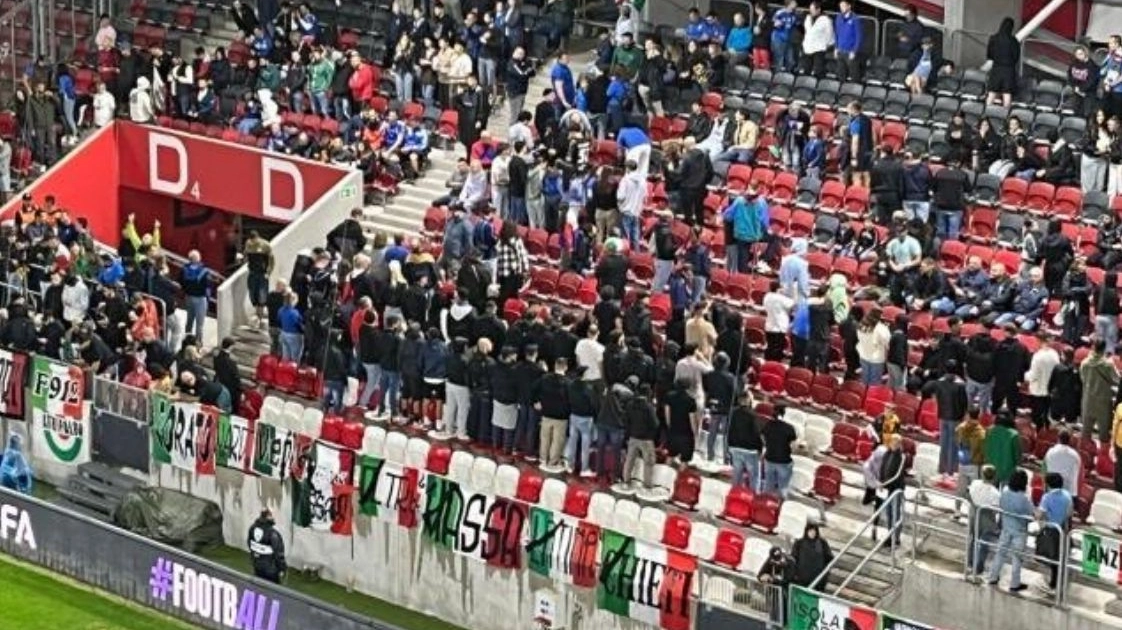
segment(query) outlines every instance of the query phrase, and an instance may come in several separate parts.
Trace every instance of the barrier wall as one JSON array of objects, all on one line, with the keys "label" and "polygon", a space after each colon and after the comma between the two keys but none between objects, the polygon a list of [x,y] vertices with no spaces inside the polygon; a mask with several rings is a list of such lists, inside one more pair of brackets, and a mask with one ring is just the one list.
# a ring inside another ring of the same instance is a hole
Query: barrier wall
[{"label": "barrier wall", "polygon": [[[32,498],[0,489],[0,551],[52,571],[60,573],[197,626],[217,630],[306,630],[310,628],[337,630],[398,630],[392,626],[356,615],[273,584],[266,583],[124,531],[60,509]],[[48,618],[52,611],[46,610],[41,613]]]}]

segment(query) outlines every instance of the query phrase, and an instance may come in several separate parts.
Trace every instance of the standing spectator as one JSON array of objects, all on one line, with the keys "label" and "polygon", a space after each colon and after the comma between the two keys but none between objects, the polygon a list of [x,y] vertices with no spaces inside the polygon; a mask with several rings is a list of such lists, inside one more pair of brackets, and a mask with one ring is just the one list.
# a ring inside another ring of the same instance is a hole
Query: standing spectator
[{"label": "standing spectator", "polygon": [[509,118],[516,119],[523,111],[530,80],[536,73],[533,63],[527,59],[525,50],[522,46],[518,46],[513,49],[507,71],[505,86],[505,91],[510,113]]},{"label": "standing spectator", "polygon": [[1122,403],[1115,405],[1111,434],[1111,443],[1114,461],[1114,470],[1113,487],[1115,491],[1122,492]]},{"label": "standing spectator", "polygon": [[764,0],[756,0],[753,5],[753,32],[752,53],[753,65],[755,69],[770,70],[772,62],[771,53],[771,35],[773,27],[773,21],[768,8],[768,3]]},{"label": "standing spectator", "polygon": [[939,472],[945,482],[956,473],[958,465],[958,454],[955,442],[955,431],[959,423],[966,418],[968,403],[965,386],[955,374],[959,367],[954,359],[946,360],[943,376],[937,380],[931,381],[925,384],[922,390],[923,397],[935,397],[937,413],[940,422],[939,441],[940,445]]},{"label": "standing spectator", "polygon": [[595,473],[590,467],[590,452],[593,440],[594,419],[597,415],[598,401],[589,381],[583,379],[587,369],[577,365],[569,382],[567,395],[570,407],[569,430],[565,451],[566,472],[570,474],[574,472],[574,465],[579,461],[580,478],[593,478]]},{"label": "standing spectator", "polygon": [[777,406],[775,412],[775,419],[765,423],[761,431],[764,448],[763,486],[765,492],[777,495],[786,500],[793,469],[792,445],[798,440],[795,428],[783,418],[785,407]]},{"label": "standing spectator", "polygon": [[1117,272],[1111,269],[1105,273],[1102,285],[1095,293],[1095,308],[1094,333],[1096,338],[1103,340],[1106,353],[1113,355],[1116,351],[1118,340],[1118,316],[1122,309],[1120,305],[1119,294],[1117,286],[1118,278]]},{"label": "standing spectator", "polygon": [[1049,569],[1049,580],[1041,586],[1045,593],[1051,594],[1055,591],[1060,571],[1060,553],[1063,547],[1062,542],[1070,527],[1074,504],[1072,493],[1066,489],[1064,481],[1059,473],[1049,470],[1044,479],[1045,491],[1040,500],[1036,516],[1041,522],[1041,527],[1036,540],[1036,553],[1044,559]]},{"label": "standing spectator", "polygon": [[906,13],[897,35],[897,44],[894,57],[900,59],[909,59],[919,49],[924,38],[924,25],[919,21],[916,5],[908,5],[905,9]]},{"label": "standing spectator", "polygon": [[1070,445],[1072,435],[1066,430],[1061,430],[1057,437],[1057,443],[1047,450],[1043,460],[1043,470],[1060,475],[1062,479],[1062,486],[1070,495],[1075,496],[1080,485],[1080,472],[1083,468],[1080,453]]},{"label": "standing spectator", "polygon": [[858,343],[856,349],[860,358],[862,382],[867,386],[880,385],[884,374],[891,337],[891,333],[882,320],[882,311],[875,307],[865,314],[857,330]]},{"label": "standing spectator", "polygon": [[279,334],[281,357],[283,361],[301,362],[303,356],[304,336],[304,318],[298,307],[299,299],[298,295],[292,291],[286,295],[285,303],[278,312]]},{"label": "standing spectator", "polygon": [[860,82],[862,77],[861,55],[862,39],[862,27],[860,18],[852,11],[852,0],[840,0],[839,5],[839,12],[835,18],[834,25],[834,31],[836,35],[835,54],[838,61],[838,70],[839,80]]},{"label": "standing spectator", "polygon": [[624,237],[628,242],[631,251],[639,251],[641,232],[641,215],[645,206],[647,191],[647,184],[645,175],[639,172],[637,162],[629,158],[625,164],[626,173],[620,181],[617,191],[617,200],[621,221],[621,226]]},{"label": "standing spectator", "polygon": [[499,302],[505,304],[506,300],[517,296],[522,288],[525,276],[530,270],[529,258],[522,240],[517,234],[517,225],[508,221],[503,223],[496,248],[497,260],[495,278],[499,286]]},{"label": "standing spectator", "polygon": [[641,489],[649,491],[652,485],[651,477],[655,463],[655,440],[658,434],[658,418],[654,402],[652,389],[649,383],[641,383],[637,390],[637,394],[628,411],[627,433],[628,439],[626,455],[623,466],[622,482],[630,491],[635,489],[633,470],[637,459],[642,461]]},{"label": "standing spectator", "polygon": [[1012,571],[1009,588],[1009,592],[1016,593],[1028,588],[1021,581],[1021,568],[1027,541],[1028,527],[1034,516],[1034,510],[1030,499],[1027,494],[1028,476],[1024,470],[1018,469],[1010,476],[1009,483],[1001,493],[999,505],[1002,514],[1001,521],[1001,530],[996,557],[987,577],[987,583],[992,586],[997,585],[1003,567],[1012,553]]},{"label": "standing spectator", "polygon": [[1105,342],[1097,338],[1093,344],[1091,353],[1080,366],[1080,377],[1083,385],[1081,414],[1082,422],[1082,440],[1091,440],[1092,431],[1096,429],[1099,442],[1105,444],[1111,438],[1111,408],[1114,397],[1113,392],[1119,381],[1119,375],[1112,360],[1105,355]]},{"label": "standing spectator", "polygon": [[248,238],[245,243],[243,250],[248,270],[247,285],[250,303],[254,307],[260,327],[266,327],[268,319],[267,306],[268,281],[274,265],[274,261],[270,244],[255,230],[250,230]]},{"label": "standing spectator", "polygon": [[897,434],[891,434],[886,441],[887,451],[884,455],[881,464],[879,474],[880,489],[884,494],[883,500],[887,503],[885,514],[887,522],[888,533],[894,546],[899,546],[901,534],[904,503],[904,493],[907,470],[907,457],[902,448],[902,438]]},{"label": "standing spectator", "polygon": [[1013,93],[1016,93],[1018,80],[1017,71],[1020,60],[1021,44],[1014,35],[1014,18],[1006,17],[1002,21],[997,32],[989,38],[987,45],[987,59],[993,63],[989,71],[988,102],[1002,105],[1007,108],[1011,106]]},{"label": "standing spectator", "polygon": [[804,34],[802,46],[803,71],[819,79],[823,78],[825,71],[825,60],[827,52],[835,43],[835,37],[834,22],[822,12],[821,0],[812,0],[809,6],[808,14],[804,21]]},{"label": "standing spectator", "polygon": [[1081,409],[1082,395],[1082,384],[1079,373],[1079,366],[1074,364],[1074,349],[1064,347],[1061,351],[1061,362],[1053,369],[1049,384],[1051,417],[1072,426],[1077,423]]},{"label": "standing spectator", "polygon": [[973,405],[969,410],[966,420],[958,426],[955,432],[955,442],[958,450],[959,466],[959,472],[957,480],[957,492],[962,498],[966,498],[970,487],[974,481],[980,477],[980,471],[985,462],[985,447],[986,429],[979,420],[980,409]]},{"label": "standing spectator", "polygon": [[341,331],[332,331],[328,336],[323,365],[323,396],[322,406],[325,414],[338,414],[342,412],[344,397],[347,385],[349,361],[341,346],[343,342]]},{"label": "standing spectator", "polygon": [[960,233],[967,201],[965,196],[971,189],[970,180],[957,162],[953,161],[947,167],[940,170],[931,178],[932,200],[936,219],[937,235],[944,240],[957,240]]},{"label": "standing spectator", "polygon": [[787,343],[787,336],[791,326],[791,312],[795,305],[794,299],[782,292],[780,282],[774,279],[770,281],[769,292],[764,296],[763,305],[766,314],[765,327],[766,347],[764,359],[768,361],[782,361]]},{"label": "standing spectator", "polygon": [[662,400],[665,407],[664,416],[668,419],[667,440],[669,455],[679,467],[687,465],[692,461],[695,449],[695,441],[696,427],[700,424],[698,404],[690,393],[691,385],[687,378],[674,378],[672,387]]},{"label": "standing spectator", "polygon": [[[848,104],[847,111],[849,118],[848,124],[850,167],[853,184],[870,188],[870,172],[872,167],[874,155],[874,147],[873,128],[871,119],[863,113],[863,105],[855,99]],[[849,4],[846,0],[842,1],[843,6]]]},{"label": "standing spectator", "polygon": [[[981,576],[985,568],[985,563],[991,548],[997,542],[1000,531],[998,516],[1001,496],[994,467],[986,465],[981,468],[981,478],[974,480],[970,485],[968,492],[972,508],[970,512],[971,519],[968,525],[968,536],[967,561],[973,575]],[[978,531],[977,538],[973,536]]]},{"label": "standing spectator", "polygon": [[793,543],[791,553],[794,565],[794,572],[793,583],[813,591],[826,592],[828,584],[829,576],[823,574],[833,561],[834,556],[828,542],[821,537],[818,524],[808,523],[805,528],[803,537]]},{"label": "standing spectator", "polygon": [[240,403],[243,389],[237,364],[231,354],[231,350],[235,344],[235,339],[228,337],[223,339],[218,350],[213,357],[213,364],[215,380],[223,386],[229,392],[231,400],[231,407],[236,410]]},{"label": "standing spectator", "polygon": [[732,469],[732,486],[746,485],[753,493],[761,490],[760,477],[760,454],[764,446],[761,436],[759,420],[754,410],[754,402],[749,392],[745,389],[737,393],[737,405],[732,411],[728,426],[727,447]]},{"label": "standing spectator", "polygon": [[773,19],[773,26],[771,34],[771,52],[772,62],[780,71],[793,72],[796,66],[795,51],[792,45],[792,36],[798,23],[797,0],[787,0],[783,7],[775,12]]},{"label": "standing spectator", "polygon": [[986,464],[993,467],[995,471],[995,478],[998,485],[1005,484],[1012,476],[1020,463],[1022,455],[1020,435],[1016,428],[1013,414],[1005,409],[996,413],[995,425],[988,430],[984,444]]},{"label": "standing spectator", "polygon": [[[533,378],[534,382],[532,398],[534,411],[541,414],[539,448],[540,467],[544,472],[560,472],[564,470],[563,460],[566,432],[571,411],[568,395],[569,391],[568,360],[562,356],[554,361],[553,371]],[[523,378],[523,382],[531,379]],[[527,443],[533,443],[531,438]]]},{"label": "standing spectator", "polygon": [[629,385],[638,383],[638,379],[629,379],[629,383],[615,383],[605,392],[595,424],[598,460],[598,473],[602,480],[612,484],[618,482],[622,459],[626,424],[629,410],[633,402],[635,394]]},{"label": "standing spectator", "polygon": [[1045,331],[1041,331],[1038,335],[1041,345],[1040,349],[1033,354],[1028,371],[1025,375],[1032,412],[1032,420],[1038,431],[1048,426],[1050,382],[1054,370],[1060,363],[1059,353],[1049,343],[1050,339]]},{"label": "standing spectator", "polygon": [[1074,49],[1072,62],[1069,66],[1067,73],[1068,83],[1073,90],[1068,96],[1070,106],[1076,114],[1089,119],[1098,108],[1098,90],[1100,79],[1100,69],[1091,58],[1086,46],[1079,45]]},{"label": "standing spectator", "polygon": [[187,315],[186,329],[193,332],[197,339],[202,340],[207,316],[209,291],[209,279],[210,271],[201,260],[201,254],[196,250],[191,250],[188,255],[188,264],[184,266],[181,272],[180,284],[185,295]]},{"label": "standing spectator", "polygon": [[804,151],[808,143],[808,133],[811,129],[810,122],[810,116],[803,108],[799,101],[792,101],[787,109],[782,112],[776,122],[776,126],[783,167],[795,173],[799,173],[802,167],[812,167],[803,161]]},{"label": "standing spectator", "polygon": [[891,145],[883,144],[879,149],[879,159],[873,164],[870,174],[870,189],[871,197],[874,202],[876,222],[882,225],[890,224],[892,214],[902,207],[905,191],[905,169],[903,163],[897,158],[895,150]]}]

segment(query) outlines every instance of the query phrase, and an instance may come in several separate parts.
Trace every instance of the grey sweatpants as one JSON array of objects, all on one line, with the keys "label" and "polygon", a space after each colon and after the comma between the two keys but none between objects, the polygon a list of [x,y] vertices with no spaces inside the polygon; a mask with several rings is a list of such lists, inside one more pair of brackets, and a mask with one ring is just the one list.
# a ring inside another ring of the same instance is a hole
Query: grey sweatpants
[{"label": "grey sweatpants", "polygon": [[444,430],[455,437],[462,438],[467,438],[467,423],[470,406],[470,391],[466,386],[445,382],[445,403],[443,411],[443,420]]},{"label": "grey sweatpants", "polygon": [[632,471],[637,457],[642,459],[643,465],[642,482],[644,487],[648,489],[651,485],[651,478],[653,467],[655,463],[655,446],[653,440],[638,440],[633,438],[628,441],[622,476],[625,483],[629,483],[633,478]]}]

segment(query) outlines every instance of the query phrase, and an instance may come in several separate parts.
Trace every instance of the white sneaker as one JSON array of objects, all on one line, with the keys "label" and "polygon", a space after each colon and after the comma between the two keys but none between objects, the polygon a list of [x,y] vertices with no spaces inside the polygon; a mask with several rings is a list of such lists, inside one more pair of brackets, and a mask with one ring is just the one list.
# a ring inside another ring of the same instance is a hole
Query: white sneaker
[{"label": "white sneaker", "polygon": [[635,493],[635,489],[629,484],[620,483],[616,483],[611,486],[611,490],[616,493],[626,495],[631,495]]},{"label": "white sneaker", "polygon": [[582,478],[595,478],[597,473],[590,469],[585,469],[580,472],[579,476]]},{"label": "white sneaker", "polygon": [[444,441],[451,439],[451,434],[439,428],[437,428],[428,432],[427,436],[435,440]]}]

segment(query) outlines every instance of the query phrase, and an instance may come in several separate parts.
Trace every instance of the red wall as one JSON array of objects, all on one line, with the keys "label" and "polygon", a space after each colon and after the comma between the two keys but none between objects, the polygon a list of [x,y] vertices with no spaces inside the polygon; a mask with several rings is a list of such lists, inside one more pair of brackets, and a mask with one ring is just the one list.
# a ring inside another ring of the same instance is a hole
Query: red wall
[{"label": "red wall", "polygon": [[[112,127],[97,132],[94,137],[83,143],[80,149],[71,152],[29,186],[24,192],[30,192],[37,203],[42,203],[44,197],[53,194],[61,207],[67,209],[72,218],[85,217],[96,239],[104,243],[116,245],[119,240],[120,227],[123,223],[123,216],[119,214],[118,182],[119,178],[117,152],[114,131]],[[15,195],[0,211],[0,217],[10,218],[20,203],[19,195]]]},{"label": "red wall", "polygon": [[[1042,28],[1068,39],[1076,40],[1083,36],[1083,32],[1076,33],[1079,5],[1082,4],[1083,13],[1081,23],[1085,33],[1093,0],[1085,0],[1081,3],[1076,0],[1069,0],[1044,21]],[[1048,0],[1022,0],[1022,24],[1026,23],[1044,7],[1048,4]]]},{"label": "red wall", "polygon": [[211,268],[222,272],[226,267],[225,252],[226,235],[233,227],[233,216],[229,213],[217,211],[193,204],[179,202],[169,197],[120,186],[119,192],[122,216],[127,217],[128,212],[135,212],[138,231],[148,233],[157,219],[161,224],[161,247],[184,257],[192,249],[199,250],[204,262]]}]

